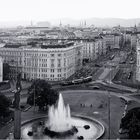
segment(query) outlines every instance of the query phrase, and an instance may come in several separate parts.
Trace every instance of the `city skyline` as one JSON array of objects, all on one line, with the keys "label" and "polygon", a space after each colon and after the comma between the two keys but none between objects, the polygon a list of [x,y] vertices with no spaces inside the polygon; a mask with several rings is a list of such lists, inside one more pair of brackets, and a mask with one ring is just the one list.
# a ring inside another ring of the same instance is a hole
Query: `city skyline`
[{"label": "city skyline", "polygon": [[75,0],[58,0],[60,1],[52,0],[40,0],[42,1],[37,0],[33,1],[34,0],[11,0],[13,1],[5,0],[0,0],[1,5],[0,6],[0,12],[4,14],[0,14],[0,22],[1,24],[10,23],[17,23],[22,22],[27,24],[30,20],[35,22],[40,21],[59,21],[65,19],[80,20],[80,21],[91,18],[99,18],[103,19],[110,18],[129,19],[140,18],[139,14],[140,12],[139,5],[139,1],[137,0],[133,1],[131,0],[122,0],[124,1],[118,0]]}]

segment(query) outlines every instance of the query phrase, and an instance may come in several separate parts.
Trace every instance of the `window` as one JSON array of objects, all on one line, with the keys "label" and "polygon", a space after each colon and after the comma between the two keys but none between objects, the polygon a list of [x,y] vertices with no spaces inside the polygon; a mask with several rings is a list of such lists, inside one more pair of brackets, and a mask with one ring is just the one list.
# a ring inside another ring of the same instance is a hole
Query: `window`
[{"label": "window", "polygon": [[54,72],[54,69],[51,69],[51,72]]},{"label": "window", "polygon": [[50,77],[54,77],[53,73],[52,75],[51,73]]},{"label": "window", "polygon": [[61,59],[58,59],[58,67],[61,67]]},{"label": "window", "polygon": [[61,74],[56,75],[59,77],[61,77]]},{"label": "window", "polygon": [[51,57],[54,57],[54,54],[51,54]]},{"label": "window", "polygon": [[58,69],[58,72],[61,72],[61,69]]},{"label": "window", "polygon": [[58,54],[58,57],[62,56],[60,55],[62,54]]},{"label": "window", "polygon": [[51,67],[54,67],[54,59],[51,59]]}]

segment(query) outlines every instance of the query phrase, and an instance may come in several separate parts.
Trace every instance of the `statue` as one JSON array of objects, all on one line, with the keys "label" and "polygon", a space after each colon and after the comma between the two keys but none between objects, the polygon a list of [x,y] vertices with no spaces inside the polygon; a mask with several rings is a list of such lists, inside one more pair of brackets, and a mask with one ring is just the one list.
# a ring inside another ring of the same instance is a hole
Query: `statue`
[{"label": "statue", "polygon": [[20,93],[22,88],[21,85],[21,74],[20,72],[17,76],[16,90],[15,94],[14,95],[14,105],[15,109],[19,109],[20,97]]},{"label": "statue", "polygon": [[21,91],[22,88],[21,83],[21,74],[20,72],[17,76],[17,78],[16,89]]}]

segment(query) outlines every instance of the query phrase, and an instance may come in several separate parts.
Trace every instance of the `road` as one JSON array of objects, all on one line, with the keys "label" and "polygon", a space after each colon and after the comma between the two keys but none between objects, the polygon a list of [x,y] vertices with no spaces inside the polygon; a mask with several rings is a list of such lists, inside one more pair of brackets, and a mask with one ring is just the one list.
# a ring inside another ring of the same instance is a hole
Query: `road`
[{"label": "road", "polygon": [[103,66],[93,75],[93,79],[96,80],[112,80],[116,74],[119,69],[119,67],[118,67],[120,59],[119,53],[118,51],[115,55],[114,59],[110,60],[108,60],[104,61]]}]

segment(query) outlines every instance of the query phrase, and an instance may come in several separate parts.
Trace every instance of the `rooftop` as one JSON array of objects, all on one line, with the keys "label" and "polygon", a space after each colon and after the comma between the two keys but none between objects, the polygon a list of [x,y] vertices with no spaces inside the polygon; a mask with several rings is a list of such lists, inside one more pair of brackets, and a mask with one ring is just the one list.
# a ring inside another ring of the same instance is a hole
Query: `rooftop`
[{"label": "rooftop", "polygon": [[19,44],[6,44],[6,45],[2,47],[6,48],[19,48],[23,45]]},{"label": "rooftop", "polygon": [[29,44],[25,46],[26,45],[18,44],[19,43],[15,44],[7,44],[2,47],[7,48],[22,48],[24,45],[25,49],[26,47],[29,48],[40,48],[44,49],[53,48],[66,48],[74,45],[74,42],[72,41],[68,42],[58,42],[60,43],[56,42],[50,43],[38,44],[34,43],[36,44],[32,43],[34,44]]},{"label": "rooftop", "polygon": [[52,48],[66,48],[74,45],[74,42],[69,42],[65,43],[61,42],[61,43],[54,44],[50,44],[46,45],[48,44],[44,45],[41,45],[42,50],[43,49]]}]

